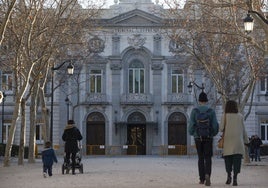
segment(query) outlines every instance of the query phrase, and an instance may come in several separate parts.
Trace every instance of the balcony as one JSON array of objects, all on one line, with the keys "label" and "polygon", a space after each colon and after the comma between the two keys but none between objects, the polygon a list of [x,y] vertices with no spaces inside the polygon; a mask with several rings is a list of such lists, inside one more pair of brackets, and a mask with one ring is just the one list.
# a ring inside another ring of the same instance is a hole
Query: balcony
[{"label": "balcony", "polygon": [[172,94],[168,94],[167,97],[167,102],[166,100],[165,104],[192,104],[191,94],[190,96],[190,94],[182,93],[174,93]]},{"label": "balcony", "polygon": [[153,104],[152,97],[152,95],[150,94],[131,93],[127,94],[125,94],[121,95],[121,101],[120,101],[122,105],[149,105]]},{"label": "balcony", "polygon": [[108,104],[108,102],[107,95],[102,93],[88,93],[86,99],[85,103],[90,104],[102,104],[100,105]]}]

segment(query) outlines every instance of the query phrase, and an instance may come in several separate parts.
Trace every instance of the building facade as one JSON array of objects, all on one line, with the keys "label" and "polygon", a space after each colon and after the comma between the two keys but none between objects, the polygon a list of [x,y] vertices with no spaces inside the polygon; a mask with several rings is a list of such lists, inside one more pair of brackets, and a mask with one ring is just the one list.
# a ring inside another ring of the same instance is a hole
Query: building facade
[{"label": "building facade", "polygon": [[[64,144],[61,138],[67,119],[73,118],[83,135],[82,146],[85,155],[184,155],[193,153],[194,141],[187,131],[187,124],[191,110],[196,104],[195,94],[198,95],[201,90],[196,89],[196,94],[189,93],[187,87],[190,81],[194,78],[197,84],[205,83],[209,85],[210,81],[205,79],[202,71],[192,72],[189,66],[191,58],[184,54],[178,55],[179,47],[166,36],[163,31],[163,19],[155,12],[164,11],[163,7],[148,0],[141,0],[137,2],[133,0],[122,0],[104,11],[103,16],[97,21],[101,27],[93,35],[85,36],[88,43],[88,56],[82,60],[77,83],[68,80],[68,88],[55,90],[54,96],[53,133],[53,145],[62,153]],[[251,112],[246,122],[247,129],[249,136],[255,134],[260,135],[264,142],[268,142],[268,103],[264,96],[267,90],[267,76],[258,83]],[[7,137],[7,132],[12,116],[12,93],[8,93],[8,83],[10,73],[2,73],[2,88],[7,95],[2,108],[2,137],[3,143]],[[42,147],[43,141],[41,135],[42,121],[37,126],[37,143]],[[222,112],[221,104],[215,108],[219,120]],[[215,93],[208,93],[211,100],[215,99]],[[64,100],[63,96],[68,97],[68,105]],[[19,142],[15,135],[15,143]],[[49,96],[46,102],[50,103]],[[19,137],[19,131],[15,134]]]}]

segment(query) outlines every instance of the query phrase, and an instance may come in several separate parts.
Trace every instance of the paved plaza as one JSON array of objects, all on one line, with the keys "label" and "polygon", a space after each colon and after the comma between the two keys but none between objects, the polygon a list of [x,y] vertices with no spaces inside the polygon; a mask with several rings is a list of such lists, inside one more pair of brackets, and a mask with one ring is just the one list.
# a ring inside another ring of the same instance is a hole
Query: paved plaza
[{"label": "paved plaza", "polygon": [[[80,174],[77,170],[77,175],[66,174],[62,175],[61,171],[61,167],[63,160],[62,156],[58,156],[59,163],[54,165],[53,172],[53,176],[45,179],[42,175],[42,164],[39,158],[34,165],[26,163],[22,166],[17,166],[17,160],[12,158],[11,167],[0,167],[0,187],[3,188],[176,188],[189,188],[206,187],[198,184],[197,156],[119,156],[83,157],[82,161],[84,168],[84,173]],[[248,188],[268,188],[268,156],[263,156],[261,162],[252,162],[246,165],[244,164],[238,177],[238,186]],[[215,156],[213,159],[213,164],[211,181],[212,183],[211,187],[230,187],[230,185],[225,185],[226,176],[223,159]],[[4,161],[1,158],[1,163]]]}]

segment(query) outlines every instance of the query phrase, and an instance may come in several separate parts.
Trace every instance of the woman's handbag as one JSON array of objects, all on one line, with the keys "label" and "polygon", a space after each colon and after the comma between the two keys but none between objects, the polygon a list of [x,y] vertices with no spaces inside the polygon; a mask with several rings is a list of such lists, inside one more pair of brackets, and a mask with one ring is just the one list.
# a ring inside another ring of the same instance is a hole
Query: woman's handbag
[{"label": "woman's handbag", "polygon": [[224,126],[223,133],[221,137],[218,141],[218,148],[222,149],[224,144],[224,136],[225,132],[226,118],[226,114],[224,114]]},{"label": "woman's handbag", "polygon": [[222,135],[220,139],[218,141],[218,148],[222,149],[223,147],[224,141],[224,137],[223,136],[225,135]]}]

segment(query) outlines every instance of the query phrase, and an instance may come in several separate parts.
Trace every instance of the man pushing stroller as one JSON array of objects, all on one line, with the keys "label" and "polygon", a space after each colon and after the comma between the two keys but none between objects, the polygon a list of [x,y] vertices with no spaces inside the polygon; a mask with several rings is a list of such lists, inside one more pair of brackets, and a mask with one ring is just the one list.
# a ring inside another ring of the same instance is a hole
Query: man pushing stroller
[{"label": "man pushing stroller", "polygon": [[75,172],[75,167],[76,163],[75,162],[76,154],[79,150],[78,143],[78,141],[82,140],[82,136],[79,130],[75,125],[74,121],[73,120],[69,120],[64,130],[64,132],[62,136],[62,140],[65,141],[65,147],[66,161],[64,161],[68,164],[70,164],[70,158],[71,156],[72,164],[71,162],[72,168],[72,173],[74,176]]}]

